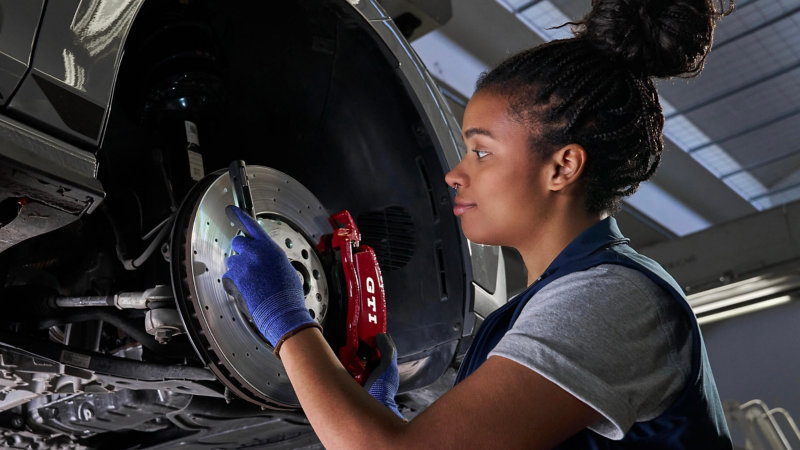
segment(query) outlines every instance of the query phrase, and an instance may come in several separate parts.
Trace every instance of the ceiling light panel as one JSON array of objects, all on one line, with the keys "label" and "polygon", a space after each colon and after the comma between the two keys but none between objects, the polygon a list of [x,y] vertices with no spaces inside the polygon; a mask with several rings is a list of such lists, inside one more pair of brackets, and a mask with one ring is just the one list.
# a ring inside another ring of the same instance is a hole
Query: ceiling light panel
[{"label": "ceiling light panel", "polygon": [[547,0],[543,0],[520,12],[518,17],[525,22],[538,34],[543,38],[547,40],[565,39],[574,37],[569,26],[553,29],[553,27],[558,26],[570,21],[570,19],[559,9],[554,4]]}]

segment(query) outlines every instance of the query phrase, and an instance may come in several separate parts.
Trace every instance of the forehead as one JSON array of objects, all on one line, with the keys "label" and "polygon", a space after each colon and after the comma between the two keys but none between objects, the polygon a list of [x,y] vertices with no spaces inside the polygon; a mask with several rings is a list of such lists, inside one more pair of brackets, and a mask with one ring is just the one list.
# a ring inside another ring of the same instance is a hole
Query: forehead
[{"label": "forehead", "polygon": [[477,135],[488,135],[497,140],[509,137],[515,138],[522,134],[528,134],[525,126],[513,118],[509,108],[510,104],[506,96],[486,91],[477,91],[467,103],[462,126],[465,140]]},{"label": "forehead", "polygon": [[464,121],[465,125],[469,121],[475,122],[475,121],[498,120],[508,113],[509,102],[504,96],[484,91],[477,91],[470,99],[465,110]]}]

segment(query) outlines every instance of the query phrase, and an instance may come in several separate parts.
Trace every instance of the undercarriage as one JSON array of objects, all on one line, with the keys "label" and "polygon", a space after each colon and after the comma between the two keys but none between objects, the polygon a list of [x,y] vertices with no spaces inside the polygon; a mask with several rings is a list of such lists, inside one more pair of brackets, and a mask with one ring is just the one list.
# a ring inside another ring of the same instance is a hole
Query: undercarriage
[{"label": "undercarriage", "polygon": [[[301,448],[319,446],[282,366],[252,322],[247,306],[225,293],[222,283],[231,240],[239,231],[225,216],[224,207],[235,202],[227,168],[231,160],[245,160],[255,212],[260,224],[285,251],[303,285],[307,308],[335,352],[345,345],[349,301],[341,254],[326,244],[338,225],[330,217],[347,210],[361,234],[361,244],[374,249],[386,292],[387,328],[397,346],[402,393],[407,393],[406,413],[412,414],[425,401],[413,396],[439,379],[465,350],[475,321],[471,309],[469,253],[451,210],[452,196],[443,180],[448,164],[459,159],[452,120],[438,93],[419,94],[430,78],[413,54],[399,35],[390,40],[391,20],[369,17],[346,1],[224,2],[210,1],[140,1],[125,42],[104,130],[94,151],[101,191],[82,208],[48,202],[32,181],[1,185],[0,230],[29,230],[3,238],[0,275],[4,281],[0,330],[0,443],[8,448],[56,449],[225,448]],[[8,123],[21,128],[30,123],[69,146],[88,148],[81,139],[51,123],[28,121],[21,113]],[[44,181],[34,168],[11,167],[19,174]],[[83,192],[63,181],[62,194]]]}]

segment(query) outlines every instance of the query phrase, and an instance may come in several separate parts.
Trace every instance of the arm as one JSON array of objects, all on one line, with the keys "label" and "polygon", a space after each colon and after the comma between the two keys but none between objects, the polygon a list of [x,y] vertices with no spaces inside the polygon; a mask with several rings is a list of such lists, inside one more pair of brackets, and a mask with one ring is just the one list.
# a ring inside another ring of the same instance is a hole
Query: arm
[{"label": "arm", "polygon": [[302,406],[317,434],[326,448],[387,449],[401,448],[406,449],[423,447],[427,449],[496,448],[546,449],[555,446],[600,418],[600,414],[539,374],[506,358],[495,356],[490,358],[473,374],[448,392],[410,423],[406,424],[374,399],[349,376],[317,329],[311,328],[300,332],[284,342],[280,355]]},{"label": "arm", "polygon": [[260,332],[277,348],[302,407],[324,445],[329,449],[456,448],[550,448],[599,419],[600,414],[536,372],[501,356],[491,357],[474,373],[447,393],[408,425],[356,383],[341,365],[305,308],[303,291],[296,273],[284,254],[255,220],[234,207],[227,207],[228,217],[251,237],[237,236],[231,244],[238,254],[227,259],[229,270],[223,277],[223,285],[232,296],[241,296],[246,303]]}]

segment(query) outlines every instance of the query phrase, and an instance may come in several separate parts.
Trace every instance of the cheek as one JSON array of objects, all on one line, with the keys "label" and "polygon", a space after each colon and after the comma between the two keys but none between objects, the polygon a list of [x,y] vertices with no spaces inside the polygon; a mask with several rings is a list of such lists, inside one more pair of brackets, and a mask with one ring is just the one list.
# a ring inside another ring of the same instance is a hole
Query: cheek
[{"label": "cheek", "polygon": [[480,179],[480,194],[476,200],[479,206],[461,216],[462,229],[466,237],[474,242],[487,245],[511,245],[520,234],[525,232],[529,224],[531,216],[538,208],[541,201],[536,194],[538,192],[530,175],[523,170],[512,169],[490,174]]}]

